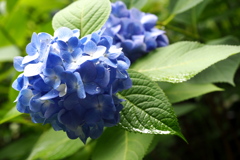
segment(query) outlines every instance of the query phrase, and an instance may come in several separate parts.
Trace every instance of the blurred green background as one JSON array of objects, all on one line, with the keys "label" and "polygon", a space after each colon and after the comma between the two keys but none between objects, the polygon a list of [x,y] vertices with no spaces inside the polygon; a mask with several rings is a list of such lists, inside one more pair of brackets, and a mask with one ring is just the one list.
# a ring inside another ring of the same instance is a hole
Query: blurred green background
[{"label": "blurred green background", "polygon": [[[147,160],[172,159],[177,160],[196,159],[216,159],[229,160],[240,159],[240,69],[237,69],[234,79],[235,85],[224,83],[216,83],[217,86],[224,89],[224,91],[210,93],[178,103],[174,104],[182,131],[189,143],[189,145],[177,137],[171,136],[157,136],[155,140],[157,146],[144,158]],[[13,102],[18,94],[10,86],[19,73],[14,70],[12,62],[14,56],[25,56],[25,46],[29,43],[32,33],[46,32],[53,34],[51,23],[52,18],[55,13],[72,2],[72,0],[2,0],[0,3],[0,102],[0,120],[15,105]],[[223,0],[204,0],[196,6],[187,11],[171,17],[170,13],[172,9],[171,7],[177,0],[148,0],[146,4],[142,7],[142,11],[156,14],[159,18],[158,27],[166,31],[171,43],[182,41],[197,41],[209,44],[219,44],[240,45],[240,4],[239,0],[233,0],[229,1]],[[6,160],[19,159],[26,159],[30,153],[32,148],[40,135],[50,127],[47,125],[35,124],[31,122],[29,115],[20,115],[0,125],[0,159]],[[78,153],[65,159],[76,159]]]}]

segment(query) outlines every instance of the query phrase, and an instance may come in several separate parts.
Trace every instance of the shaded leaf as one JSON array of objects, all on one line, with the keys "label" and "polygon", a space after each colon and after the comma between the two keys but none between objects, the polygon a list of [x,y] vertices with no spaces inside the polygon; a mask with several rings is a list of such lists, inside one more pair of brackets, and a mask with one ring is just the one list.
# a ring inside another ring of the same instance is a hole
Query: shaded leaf
[{"label": "shaded leaf", "polygon": [[73,154],[74,153],[80,148],[84,146],[84,145],[79,139],[73,140],[69,139],[66,134],[65,132],[61,131],[56,132],[51,128],[46,132],[42,134],[33,148],[31,153],[28,158],[28,160],[37,159],[61,159]]},{"label": "shaded leaf", "polygon": [[209,83],[224,82],[228,83],[234,86],[234,76],[237,70],[240,63],[240,55],[238,54],[237,54],[215,64],[206,69],[205,70],[198,74],[189,81],[191,83]]},{"label": "shaded leaf", "polygon": [[170,3],[170,8],[172,8],[172,14],[178,14],[186,11],[190,9],[203,1],[204,0],[176,0],[178,1],[174,0],[171,0]]},{"label": "shaded leaf", "polygon": [[79,0],[75,2],[74,2],[65,8],[56,13],[54,17],[53,18],[52,24],[54,29],[56,30],[60,27],[67,27],[72,29],[76,29],[76,28],[80,29],[81,34],[81,38],[82,37],[95,31],[101,28],[108,18],[111,8],[110,1],[108,0],[93,0],[89,1],[83,0]]},{"label": "shaded leaf", "polygon": [[233,36],[230,35],[222,38],[212,40],[207,42],[207,44],[212,45],[222,44],[235,45],[240,45],[240,42],[238,38],[234,36]]},{"label": "shaded leaf", "polygon": [[112,128],[108,128],[100,138],[97,143],[92,159],[95,160],[141,160],[146,152],[152,140],[154,135],[150,135],[133,133],[128,132],[122,129],[116,128],[118,127],[114,127]]},{"label": "shaded leaf", "polygon": [[0,124],[1,124],[10,120],[22,114],[21,112],[20,114],[19,110],[18,112],[15,106],[11,109],[11,110],[4,115],[3,118],[0,119]]},{"label": "shaded leaf", "polygon": [[129,89],[121,92],[118,95],[118,97],[125,100],[125,101],[121,103],[125,106],[121,112],[121,120],[119,124],[121,127],[129,131],[142,133],[153,134],[168,134],[177,135],[185,140],[182,134],[178,125],[177,119],[174,112],[172,107],[164,93],[156,83],[152,81],[146,76],[142,74],[135,71],[129,70],[130,76],[133,82],[133,86]]},{"label": "shaded leaf", "polygon": [[177,116],[179,117],[185,115],[190,112],[197,108],[197,105],[193,103],[184,103],[182,104],[177,104],[173,105],[174,110]]},{"label": "shaded leaf", "polygon": [[216,85],[210,84],[201,84],[183,83],[175,84],[164,82],[158,82],[159,86],[164,90],[164,92],[169,99],[170,102],[173,103],[179,102],[192,98],[197,97],[204,94],[216,91],[222,91],[222,89],[215,86]]},{"label": "shaded leaf", "polygon": [[153,80],[160,81],[165,81],[175,83],[183,82],[191,78],[208,67],[237,53],[240,52],[240,46],[218,45],[205,45],[195,42],[179,42],[174,44],[173,44],[166,47],[160,48],[150,53],[146,56],[140,59],[133,64],[132,63],[131,69],[133,69],[148,76]]},{"label": "shaded leaf", "polygon": [[26,158],[30,152],[36,141],[37,141],[38,135],[34,135],[36,134],[32,135],[31,135],[18,140],[11,143],[0,150],[0,159],[12,159],[10,160],[16,159],[14,160],[21,159],[26,159]]}]

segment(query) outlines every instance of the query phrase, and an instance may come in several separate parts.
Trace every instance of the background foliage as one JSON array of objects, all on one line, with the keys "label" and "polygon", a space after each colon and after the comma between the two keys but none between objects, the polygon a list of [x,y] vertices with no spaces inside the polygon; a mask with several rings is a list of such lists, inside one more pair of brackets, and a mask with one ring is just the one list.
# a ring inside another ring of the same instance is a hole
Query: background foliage
[{"label": "background foliage", "polygon": [[[13,108],[15,104],[13,102],[17,94],[11,87],[12,81],[16,78],[18,73],[12,68],[12,60],[15,55],[25,56],[25,46],[29,42],[33,32],[47,32],[53,35],[52,21],[53,15],[58,11],[74,1],[71,0],[1,0],[0,5],[0,110],[0,159],[46,159],[50,158],[55,159],[105,159],[114,157],[120,159],[161,159],[240,159],[240,98],[240,84],[239,55],[231,55],[239,52],[239,47],[225,47],[204,46],[201,44],[222,45],[240,45],[239,39],[240,35],[239,27],[240,7],[238,0],[227,1],[221,0],[197,0],[193,1],[179,0],[124,0],[129,8],[134,7],[138,8],[145,12],[155,13],[159,18],[157,27],[166,30],[171,43],[176,43],[168,48],[164,48],[154,52],[159,53],[165,49],[160,65],[171,63],[186,61],[191,61],[194,66],[184,66],[190,74],[182,78],[175,74],[180,67],[174,67],[169,70],[161,70],[162,75],[172,73],[171,77],[162,77],[155,73],[151,73],[151,78],[160,82],[148,85],[160,86],[172,104],[179,121],[182,132],[189,144],[175,136],[163,135],[144,135],[125,131],[117,128],[113,131],[110,127],[99,140],[91,140],[84,146],[79,140],[73,141],[68,139],[65,133],[49,130],[50,126],[32,123],[28,115],[21,115]],[[145,59],[156,59],[153,57],[146,57],[131,67],[141,72]],[[113,144],[108,137],[114,133],[119,138]],[[120,96],[130,95],[134,93],[134,89],[122,92]],[[173,78],[178,81],[188,81],[175,84],[171,83]],[[171,58],[167,57],[172,51],[177,52]],[[182,57],[181,53],[187,53],[192,56]],[[136,149],[134,154],[125,149]],[[113,148],[112,152],[107,152],[105,148]],[[178,42],[181,41],[197,41],[203,43],[187,42]],[[161,67],[154,64],[148,68]],[[210,57],[219,57],[218,61]],[[206,55],[204,60],[198,59]]]}]

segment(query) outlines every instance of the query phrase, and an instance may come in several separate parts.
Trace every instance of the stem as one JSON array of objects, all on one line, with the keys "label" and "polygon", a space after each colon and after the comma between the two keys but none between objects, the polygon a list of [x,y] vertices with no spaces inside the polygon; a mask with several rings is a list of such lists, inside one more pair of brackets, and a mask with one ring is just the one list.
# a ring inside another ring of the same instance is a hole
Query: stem
[{"label": "stem", "polygon": [[161,25],[166,26],[168,23],[172,21],[172,20],[175,16],[175,14],[171,14],[168,18],[161,23]]},{"label": "stem", "polygon": [[196,34],[189,32],[185,30],[171,25],[167,25],[166,28],[168,28],[172,30],[183,34],[187,36],[196,40],[205,41],[203,39]]}]

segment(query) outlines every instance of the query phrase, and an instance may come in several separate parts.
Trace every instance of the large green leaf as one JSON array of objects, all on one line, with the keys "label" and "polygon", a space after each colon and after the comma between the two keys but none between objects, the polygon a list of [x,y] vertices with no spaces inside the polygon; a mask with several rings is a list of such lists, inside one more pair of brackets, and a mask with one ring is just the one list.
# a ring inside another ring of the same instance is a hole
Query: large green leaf
[{"label": "large green leaf", "polygon": [[164,81],[176,83],[182,82],[187,80],[191,78],[208,67],[237,53],[240,52],[240,46],[218,45],[205,45],[195,42],[180,42],[173,44],[166,47],[160,48],[148,54],[148,55],[137,61],[130,67],[137,71],[145,74],[153,80],[160,81]]},{"label": "large green leaf", "polygon": [[174,0],[171,0],[170,3],[170,5],[172,5],[171,9],[172,8],[173,8],[172,13],[173,14],[178,14],[186,11],[190,9],[198,4],[204,0],[176,0],[178,1]]},{"label": "large green leaf", "polygon": [[4,47],[1,47],[0,50],[0,62],[9,61],[11,62],[15,56],[19,56],[20,54],[20,53],[19,49],[14,46],[8,46]]},{"label": "large green leaf", "polygon": [[41,135],[39,139],[33,148],[31,153],[28,158],[28,160],[37,159],[61,159],[68,156],[73,154],[74,153],[80,148],[84,146],[84,145],[79,139],[73,140],[69,139],[64,131],[59,131],[57,132],[52,129],[51,129]]},{"label": "large green leaf", "polygon": [[127,132],[127,131],[115,127],[113,128],[108,128],[100,138],[97,143],[92,159],[95,160],[141,160],[146,152],[152,140],[154,135],[140,134]]},{"label": "large green leaf", "polygon": [[225,82],[234,85],[234,76],[237,70],[240,63],[240,55],[238,54],[237,54],[215,64],[211,66],[205,70],[198,74],[189,81],[192,83],[208,83]]},{"label": "large green leaf", "polygon": [[76,29],[76,28],[80,29],[81,34],[81,38],[82,37],[95,31],[101,28],[108,18],[111,8],[110,1],[108,0],[93,0],[89,1],[83,0],[79,0],[75,2],[74,2],[68,6],[57,13],[53,18],[52,25],[55,30],[60,27],[67,27],[72,29]]},{"label": "large green leaf", "polygon": [[200,84],[182,83],[176,84],[164,82],[158,82],[159,86],[161,87],[171,103],[181,102],[182,101],[192,98],[208,93],[216,91],[222,91],[222,89],[215,86],[216,85],[210,84]]},{"label": "large green leaf", "polygon": [[4,115],[0,120],[0,124],[1,124],[14,118],[22,114],[21,112],[20,114],[19,110],[18,112],[15,106],[11,109],[11,110]]},{"label": "large green leaf", "polygon": [[181,134],[180,129],[178,125],[177,119],[172,107],[164,93],[156,83],[152,81],[146,76],[135,71],[129,70],[130,76],[133,82],[133,85],[130,89],[123,91],[118,94],[118,97],[125,100],[123,103],[124,107],[121,113],[121,121],[119,124],[120,126],[129,131],[142,133],[153,134],[170,134],[177,135],[184,139],[183,135]]}]

